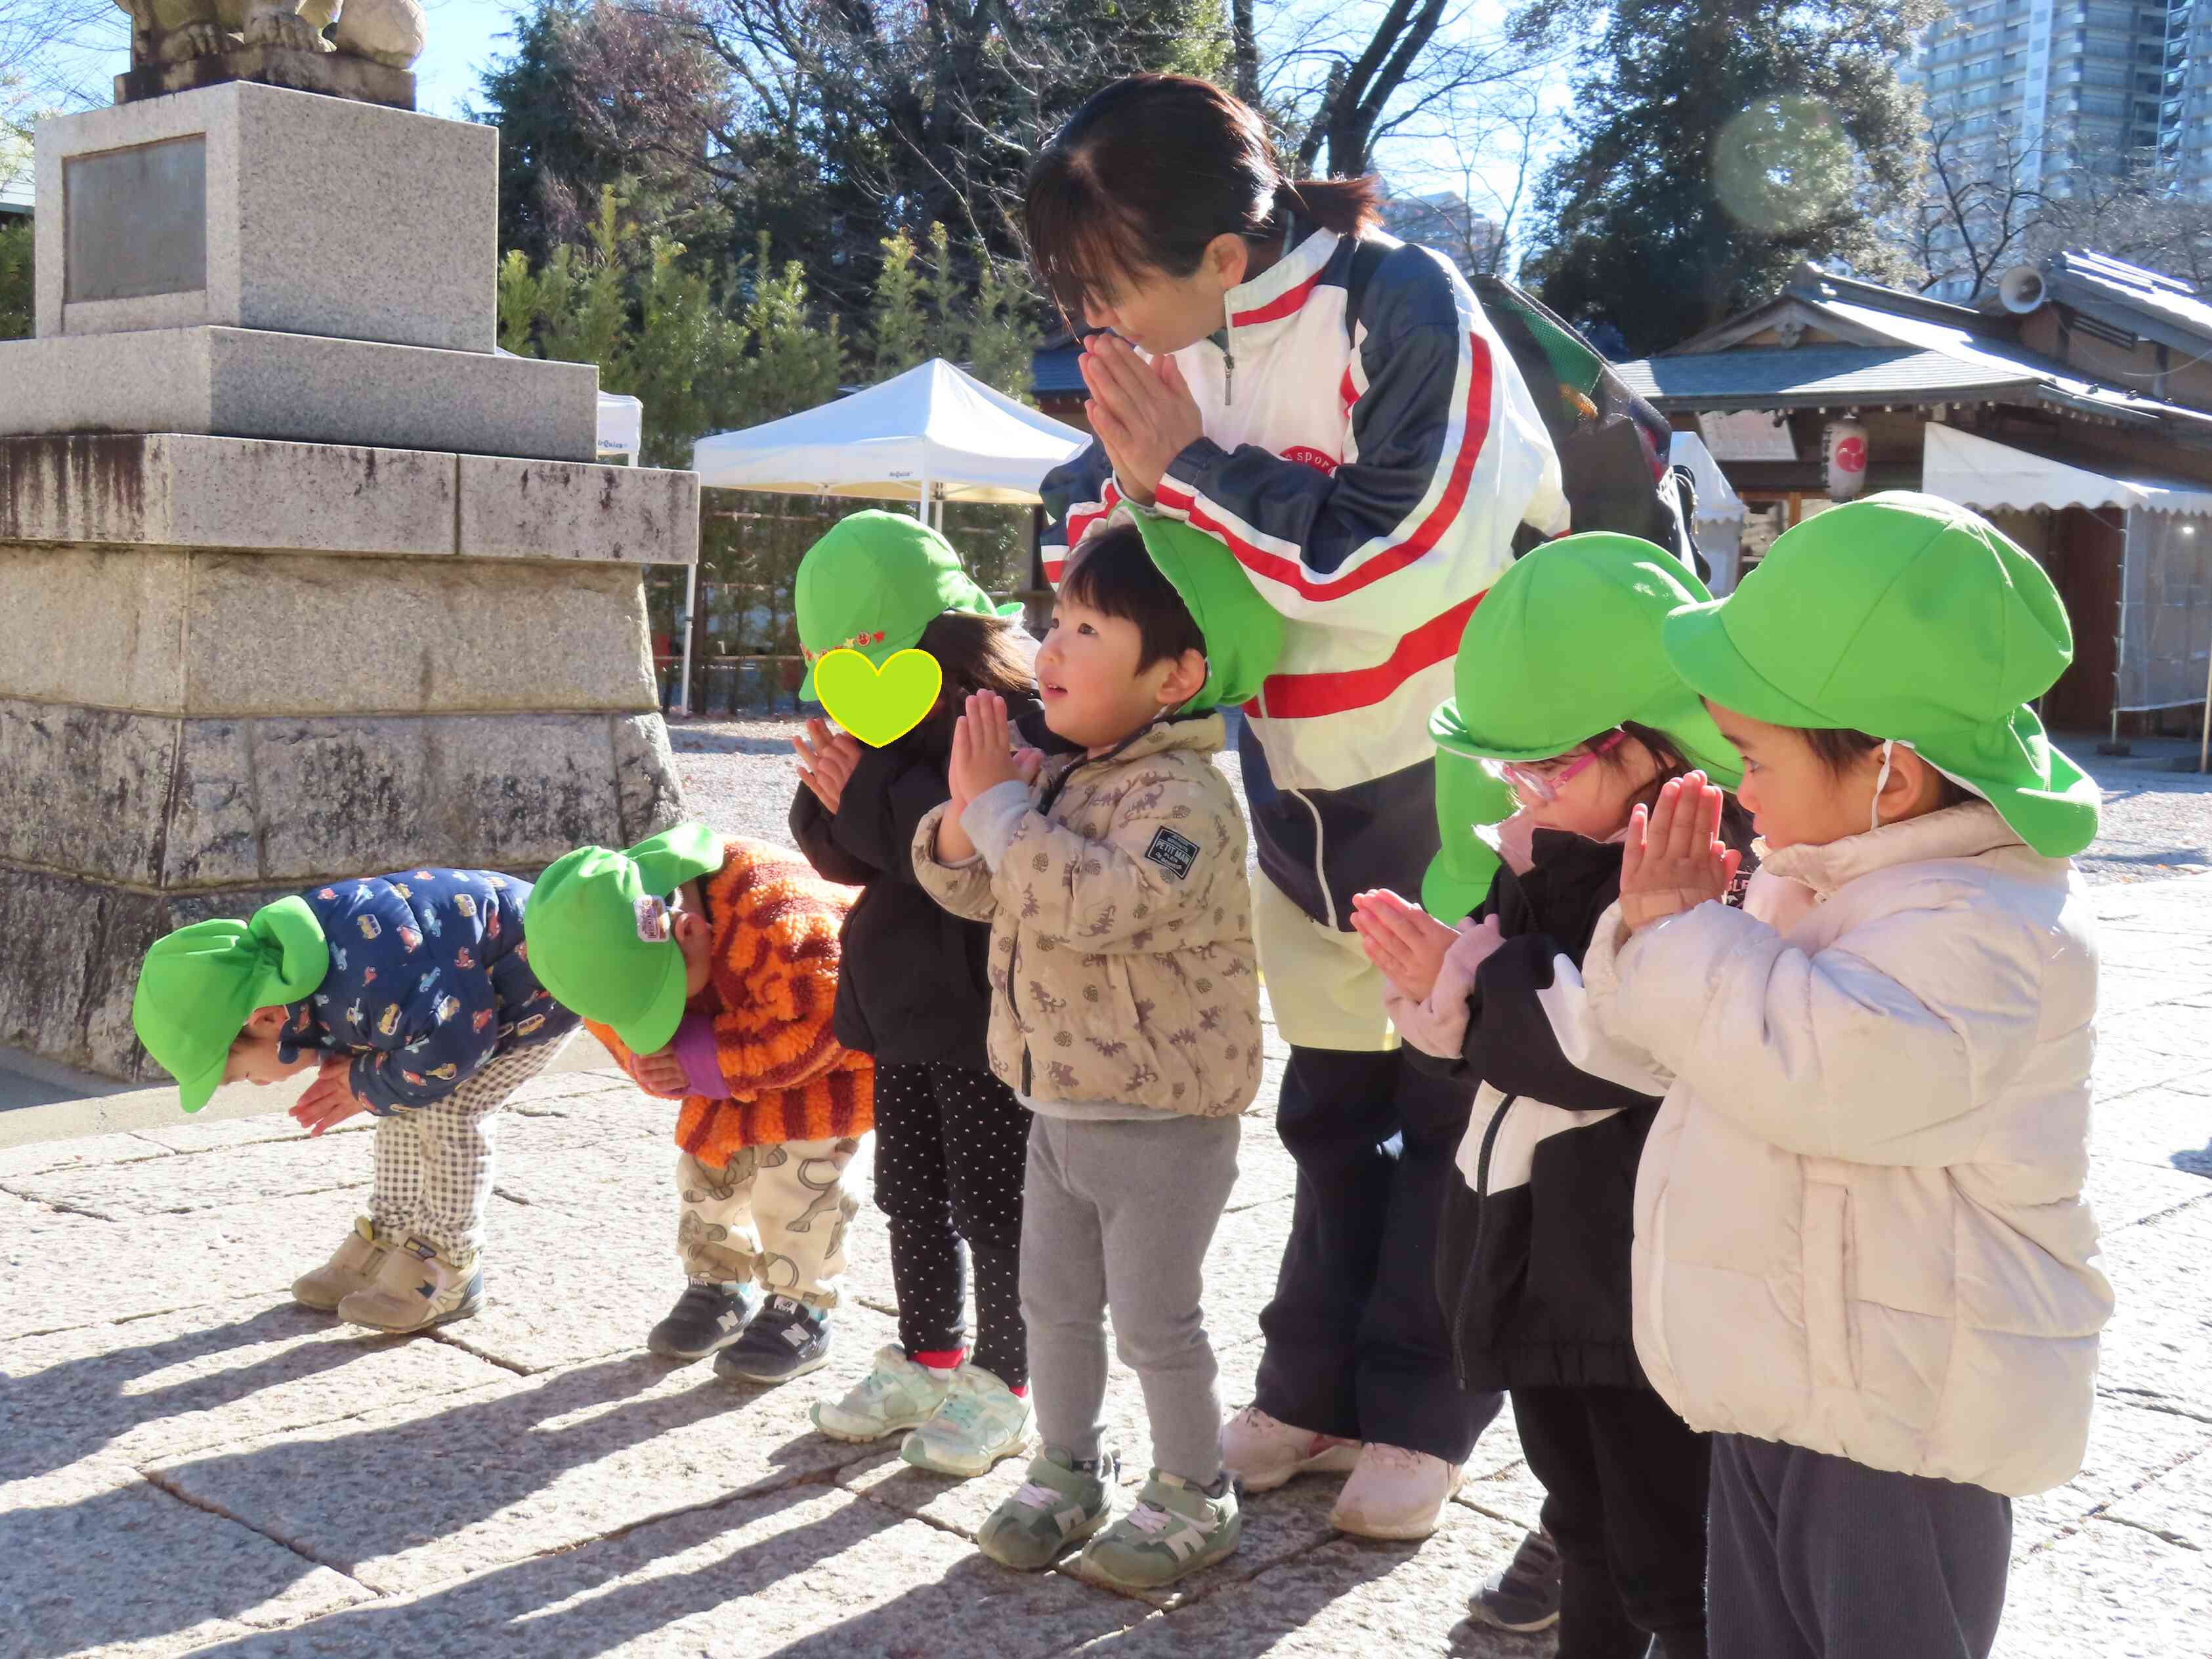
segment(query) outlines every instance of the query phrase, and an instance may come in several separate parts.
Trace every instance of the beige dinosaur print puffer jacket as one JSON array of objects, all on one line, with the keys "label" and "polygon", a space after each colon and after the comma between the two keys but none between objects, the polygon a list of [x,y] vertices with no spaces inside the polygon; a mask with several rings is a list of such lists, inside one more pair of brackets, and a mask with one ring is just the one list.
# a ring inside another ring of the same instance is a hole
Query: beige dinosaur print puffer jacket
[{"label": "beige dinosaur print puffer jacket", "polygon": [[1054,763],[1040,775],[994,868],[985,855],[954,866],[939,861],[934,847],[941,806],[918,825],[912,854],[921,884],[954,915],[992,922],[989,1056],[994,1074],[1031,1099],[1047,1102],[1114,1101],[1195,1116],[1235,1116],[1255,1100],[1261,1075],[1262,1048],[1244,827],[1230,782],[1211,757],[1224,746],[1224,721],[1214,714],[1158,721],[1107,755]]}]

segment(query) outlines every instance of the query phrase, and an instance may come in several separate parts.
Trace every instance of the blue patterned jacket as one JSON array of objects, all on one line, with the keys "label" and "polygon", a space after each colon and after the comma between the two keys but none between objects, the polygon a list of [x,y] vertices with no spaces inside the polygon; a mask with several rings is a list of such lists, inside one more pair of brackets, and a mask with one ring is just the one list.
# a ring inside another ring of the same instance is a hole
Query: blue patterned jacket
[{"label": "blue patterned jacket", "polygon": [[554,1041],[575,1029],[578,1017],[555,1003],[529,967],[523,922],[531,883],[489,871],[425,868],[387,876],[347,878],[303,893],[322,924],[331,950],[331,969],[313,996],[291,1005],[281,1053],[287,1060],[307,1049],[353,1053],[351,1087],[379,1116],[422,1106],[448,1096],[492,1058]]}]

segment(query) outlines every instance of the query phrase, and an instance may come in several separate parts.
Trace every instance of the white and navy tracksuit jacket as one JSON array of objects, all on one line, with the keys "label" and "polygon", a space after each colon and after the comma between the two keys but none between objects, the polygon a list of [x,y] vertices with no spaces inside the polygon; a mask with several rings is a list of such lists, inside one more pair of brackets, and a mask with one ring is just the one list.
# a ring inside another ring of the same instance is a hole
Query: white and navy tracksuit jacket
[{"label": "white and navy tracksuit jacket", "polygon": [[[1452,692],[1454,653],[1474,605],[1509,564],[1522,524],[1547,537],[1566,530],[1568,509],[1552,443],[1522,379],[1464,280],[1438,253],[1376,238],[1354,270],[1358,242],[1317,230],[1256,278],[1229,293],[1224,333],[1176,354],[1208,434],[1176,457],[1157,492],[1156,507],[1222,539],[1288,623],[1281,659],[1245,713],[1244,775],[1260,863],[1274,884],[1317,923],[1348,930],[1351,893],[1380,885],[1414,893],[1439,842],[1433,802],[1431,711]],[[1046,574],[1056,583],[1067,549],[1104,524],[1122,499],[1101,445],[1047,477]]]}]

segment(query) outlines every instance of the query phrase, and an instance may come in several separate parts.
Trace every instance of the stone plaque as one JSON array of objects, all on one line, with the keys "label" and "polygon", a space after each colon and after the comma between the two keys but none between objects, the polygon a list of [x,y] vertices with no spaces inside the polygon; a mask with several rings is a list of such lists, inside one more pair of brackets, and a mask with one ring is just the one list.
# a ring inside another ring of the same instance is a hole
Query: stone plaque
[{"label": "stone plaque", "polygon": [[142,297],[204,289],[207,283],[205,137],[196,134],[152,143],[70,157],[65,171],[65,301],[73,303]]}]

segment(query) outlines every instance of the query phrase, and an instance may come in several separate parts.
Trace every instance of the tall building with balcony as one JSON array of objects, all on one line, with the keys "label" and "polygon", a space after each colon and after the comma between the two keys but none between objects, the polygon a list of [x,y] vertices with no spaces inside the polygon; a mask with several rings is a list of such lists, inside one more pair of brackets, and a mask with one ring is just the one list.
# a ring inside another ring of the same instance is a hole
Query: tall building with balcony
[{"label": "tall building with balcony", "polygon": [[[1955,155],[1982,157],[1987,169],[2032,191],[2063,195],[2087,173],[2112,175],[2152,162],[2176,185],[2203,191],[2212,180],[2212,0],[1956,0],[1953,12],[1927,30],[1902,74],[1924,88],[1932,126]],[[1933,290],[1940,298],[1971,298],[1972,281],[1948,283]]]}]

